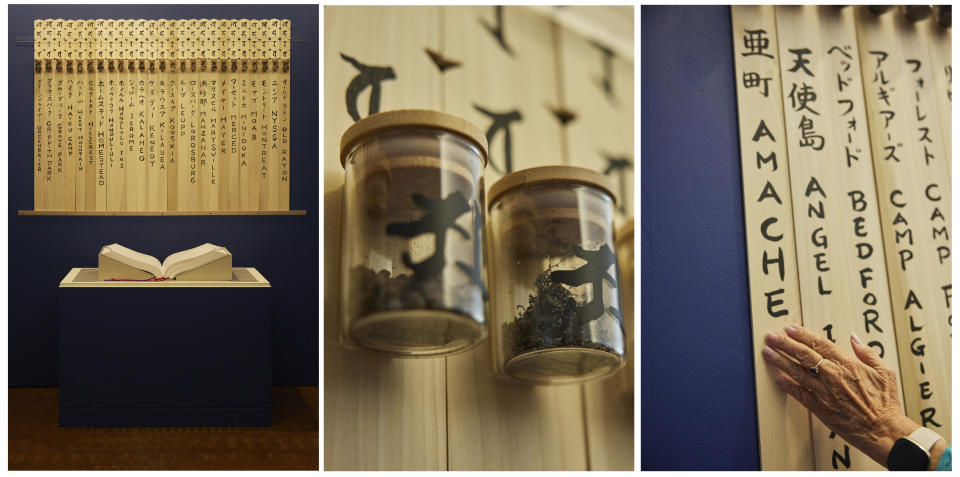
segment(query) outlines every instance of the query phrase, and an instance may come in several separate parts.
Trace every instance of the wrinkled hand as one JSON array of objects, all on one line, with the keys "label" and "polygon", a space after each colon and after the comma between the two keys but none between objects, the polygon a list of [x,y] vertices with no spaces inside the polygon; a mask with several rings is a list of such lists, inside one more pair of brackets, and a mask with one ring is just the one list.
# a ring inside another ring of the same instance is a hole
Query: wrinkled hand
[{"label": "wrinkled hand", "polygon": [[[887,456],[897,439],[908,435],[920,426],[906,417],[901,410],[896,373],[885,365],[879,356],[854,334],[849,338],[856,357],[842,350],[832,342],[801,327],[787,327],[786,334],[770,333],[765,336],[767,346],[762,350],[763,357],[783,371],[777,379],[778,385],[808,409],[830,429],[882,465],[886,466]],[[818,374],[814,375],[810,369],[822,359]]]}]

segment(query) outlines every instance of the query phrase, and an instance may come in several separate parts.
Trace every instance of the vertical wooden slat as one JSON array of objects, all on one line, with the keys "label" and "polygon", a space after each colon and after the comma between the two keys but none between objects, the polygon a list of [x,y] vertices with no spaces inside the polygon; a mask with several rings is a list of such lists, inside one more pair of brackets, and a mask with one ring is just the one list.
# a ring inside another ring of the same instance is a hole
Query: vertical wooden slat
[{"label": "vertical wooden slat", "polygon": [[248,94],[249,104],[247,115],[247,131],[249,135],[247,142],[247,162],[249,166],[249,177],[248,190],[251,210],[259,210],[261,201],[260,186],[262,181],[261,174],[261,133],[263,93],[262,94],[260,62],[253,59],[248,61],[250,66],[249,75],[249,90]]},{"label": "vertical wooden slat", "polygon": [[[340,235],[343,171],[339,161],[339,138],[354,121],[348,113],[345,92],[360,72],[340,55],[345,55],[364,65],[392,68],[397,78],[381,82],[379,110],[410,108],[440,109],[440,80],[436,70],[424,52],[424,48],[437,48],[438,7],[325,7],[324,72],[325,119],[324,180],[324,216],[326,225],[324,235],[324,330],[324,417],[324,463],[326,470],[388,469],[393,470],[447,470],[447,443],[445,359],[394,360],[343,348],[337,341],[339,333]],[[369,113],[369,86],[350,101],[365,118]]]},{"label": "vertical wooden slat", "polygon": [[933,78],[936,86],[936,94],[932,97],[938,108],[938,114],[944,141],[944,158],[948,173],[952,170],[952,88],[951,84],[952,78],[952,29],[943,27],[933,21],[926,21],[918,25],[920,32],[925,31],[928,45],[931,68],[930,74]]},{"label": "vertical wooden slat", "polygon": [[[259,185],[259,210],[270,210],[270,185],[271,181],[269,160],[270,152],[269,138],[270,92],[268,61],[258,60],[260,67],[257,78],[259,88],[260,104],[258,125],[259,129],[257,136],[259,144],[259,153],[257,161]],[[261,31],[266,31],[267,27],[263,26]]]},{"label": "vertical wooden slat", "polygon": [[85,183],[86,195],[84,201],[86,210],[97,210],[98,173],[97,166],[97,131],[96,127],[97,119],[96,74],[96,56],[93,49],[95,34],[95,20],[87,20],[85,30],[86,37],[85,44],[86,59],[84,63],[84,70],[86,105],[86,126],[85,139],[86,144]]},{"label": "vertical wooden slat", "polygon": [[[633,177],[633,63],[604,51],[604,47],[556,25],[554,30],[560,89],[560,101],[552,107],[567,111],[575,116],[564,126],[566,137],[565,143],[567,164],[595,170],[608,175],[617,187],[618,197],[618,219],[632,215]],[[590,470],[630,470],[634,469],[633,448],[633,401],[623,399],[618,378],[583,384],[584,407]],[[632,290],[620,290],[621,294],[632,293]]]},{"label": "vertical wooden slat", "polygon": [[[806,328],[827,338],[852,355],[850,336],[854,332],[884,357],[885,363],[896,371],[899,367],[882,241],[862,86],[853,10],[831,6],[777,6],[776,13],[784,110],[800,283],[801,301]],[[813,415],[811,420],[817,470],[884,470],[882,466],[837,436]]]},{"label": "vertical wooden slat", "polygon": [[34,105],[34,160],[33,173],[34,179],[33,183],[34,187],[33,201],[35,210],[44,210],[44,157],[45,153],[44,144],[44,126],[46,119],[44,100],[44,83],[45,75],[41,53],[44,46],[45,38],[41,20],[35,20],[33,32],[34,42],[34,79],[33,83]]},{"label": "vertical wooden slat", "polygon": [[[57,126],[59,147],[58,170],[63,182],[62,199],[60,210],[75,210],[76,198],[76,142],[75,138],[76,120],[75,85],[76,78],[75,63],[72,59],[66,59],[61,62],[62,69],[58,72],[60,112]],[[64,21],[63,26],[63,41],[68,45],[73,45],[74,21]]]},{"label": "vertical wooden slat", "polygon": [[[73,118],[73,132],[75,191],[74,210],[86,210],[86,142],[85,135],[86,129],[85,125],[86,117],[86,86],[83,60],[76,59],[72,61],[74,66],[73,81],[73,101],[74,105]],[[78,21],[77,25],[84,25]]]},{"label": "vertical wooden slat", "polygon": [[290,207],[290,182],[291,174],[290,151],[290,91],[289,87],[290,69],[290,20],[281,20],[280,69],[280,116],[279,125],[280,145],[279,168],[279,209],[288,211]]},{"label": "vertical wooden slat", "polygon": [[[109,108],[109,84],[111,80],[109,72],[109,60],[97,60],[94,65],[96,86],[96,179],[96,210],[108,210],[108,182],[109,156],[107,149],[109,145],[109,131],[111,119]],[[102,29],[102,22],[98,20],[97,25],[98,34]],[[102,50],[98,50],[98,57],[102,57]]]},{"label": "vertical wooden slat", "polygon": [[[490,144],[490,160],[485,171],[487,187],[509,171],[563,162],[560,124],[547,107],[558,102],[555,59],[551,26],[548,21],[521,7],[459,7],[443,7],[443,55],[463,65],[442,73],[444,111],[470,120],[487,133]],[[489,345],[485,343],[473,350],[448,358],[447,372],[450,470],[587,469],[582,393],[579,385],[539,387],[503,381],[492,376]],[[495,119],[481,109],[500,116]],[[510,153],[509,168],[506,154],[508,146]],[[441,75],[431,64],[435,76]]]},{"label": "vertical wooden slat", "polygon": [[241,168],[240,161],[240,130],[241,126],[240,119],[240,103],[241,99],[239,91],[240,83],[239,71],[236,67],[237,61],[231,60],[228,68],[231,73],[227,86],[229,90],[228,129],[229,133],[228,154],[227,160],[229,164],[228,169],[231,179],[228,188],[228,206],[230,210],[238,210],[242,208],[241,189],[242,180],[240,173]]},{"label": "vertical wooden slat", "polygon": [[944,141],[937,115],[937,101],[943,98],[936,89],[929,54],[920,27],[896,11],[876,16],[863,7],[856,7],[856,19],[864,88],[884,243],[907,415],[951,440],[951,267],[949,234],[951,229],[951,185],[945,160]]},{"label": "vertical wooden slat", "polygon": [[167,136],[167,210],[175,211],[179,209],[180,203],[179,178],[181,165],[183,161],[179,154],[179,129],[180,125],[179,110],[178,77],[179,62],[177,56],[175,34],[176,22],[171,20],[168,24],[172,39],[167,43],[168,51],[168,59],[166,59],[166,72],[165,76],[166,92],[165,99],[167,106],[167,127],[164,132]]},{"label": "vertical wooden slat", "polygon": [[[132,132],[132,152],[133,170],[135,174],[135,182],[127,187],[132,190],[130,195],[132,199],[131,210],[143,211],[147,209],[147,196],[149,169],[146,156],[147,105],[146,79],[148,74],[144,57],[144,50],[141,42],[133,51],[134,65],[133,99]],[[136,20],[134,27],[135,35],[141,39],[145,33],[145,20]]]},{"label": "vertical wooden slat", "polygon": [[[737,6],[731,8],[743,185],[753,339],[761,467],[765,470],[809,470],[814,468],[809,413],[795,400],[779,389],[775,380],[780,371],[766,363],[761,354],[765,335],[791,324],[800,325],[802,321],[793,220],[778,58],[777,29],[773,6]],[[752,73],[769,80],[754,88],[745,88],[743,77]]]},{"label": "vertical wooden slat", "polygon": [[232,173],[229,136],[230,104],[228,80],[232,77],[229,67],[228,44],[227,40],[229,20],[214,20],[216,44],[214,55],[218,73],[215,79],[216,83],[216,92],[218,99],[216,118],[217,147],[218,161],[218,210],[231,210],[229,195],[231,184],[238,180]]},{"label": "vertical wooden slat", "polygon": [[619,220],[633,215],[634,122],[633,117],[634,86],[633,63],[614,54],[602,45],[597,44],[567,30],[560,30],[559,35],[559,54],[562,58],[563,107],[576,116],[566,126],[568,157],[571,165],[589,168],[607,174],[616,185],[619,197],[618,208]]},{"label": "vertical wooden slat", "polygon": [[[487,133],[490,159],[485,170],[487,188],[506,173],[536,166],[562,163],[561,131],[559,122],[550,113],[548,105],[557,103],[556,71],[552,45],[552,30],[548,21],[522,7],[444,7],[444,55],[463,64],[443,73],[444,111],[466,119]],[[502,8],[500,15],[503,24],[498,25],[497,8]],[[502,31],[503,45],[496,36],[495,31]]]},{"label": "vertical wooden slat", "polygon": [[57,205],[56,196],[58,190],[58,184],[55,172],[56,150],[56,140],[54,130],[57,109],[56,102],[54,77],[53,73],[56,61],[49,59],[43,59],[42,72],[44,87],[44,114],[43,118],[44,130],[44,194],[44,206],[46,210],[56,210]]}]

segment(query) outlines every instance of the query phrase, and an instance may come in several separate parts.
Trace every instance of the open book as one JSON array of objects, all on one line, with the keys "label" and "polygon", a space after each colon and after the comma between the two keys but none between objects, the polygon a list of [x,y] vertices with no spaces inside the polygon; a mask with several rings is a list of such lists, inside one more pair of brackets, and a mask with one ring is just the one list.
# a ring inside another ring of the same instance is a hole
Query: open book
[{"label": "open book", "polygon": [[102,247],[98,259],[98,272],[99,280],[131,280],[170,279],[208,281],[230,281],[232,277],[232,256],[226,248],[208,243],[170,255],[161,263],[157,258],[138,252],[115,243]]}]

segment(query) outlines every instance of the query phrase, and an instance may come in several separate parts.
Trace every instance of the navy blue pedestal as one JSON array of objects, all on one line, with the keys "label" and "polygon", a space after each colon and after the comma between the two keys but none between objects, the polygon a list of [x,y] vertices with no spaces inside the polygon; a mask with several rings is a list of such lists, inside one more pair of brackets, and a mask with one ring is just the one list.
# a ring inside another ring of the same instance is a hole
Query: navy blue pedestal
[{"label": "navy blue pedestal", "polygon": [[61,427],[160,426],[271,426],[271,325],[268,296],[272,288],[79,287],[59,289],[59,419]]}]

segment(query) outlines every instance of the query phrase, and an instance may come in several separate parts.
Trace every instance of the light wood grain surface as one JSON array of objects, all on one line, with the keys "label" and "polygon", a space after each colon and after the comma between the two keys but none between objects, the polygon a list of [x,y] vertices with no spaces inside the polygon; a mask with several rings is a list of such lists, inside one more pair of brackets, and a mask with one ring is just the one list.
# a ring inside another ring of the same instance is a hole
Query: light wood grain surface
[{"label": "light wood grain surface", "polygon": [[[512,170],[564,162],[562,127],[549,109],[560,101],[553,25],[524,7],[504,7],[501,14],[506,51],[485,26],[497,27],[496,7],[330,7],[325,7],[324,276],[324,360],[325,470],[381,469],[386,470],[585,470],[593,468],[632,469],[632,407],[600,386],[584,395],[583,385],[540,387],[502,381],[492,376],[491,351],[486,343],[459,355],[437,359],[397,360],[344,349],[338,341],[340,234],[343,170],[339,162],[339,137],[354,122],[348,113],[345,90],[358,72],[341,54],[367,65],[392,68],[397,78],[381,82],[380,111],[405,108],[435,109],[463,117],[487,132],[494,121],[475,106],[497,114],[517,111],[520,118],[510,122]],[[484,174],[487,187],[505,172],[505,129],[492,134],[490,162]],[[441,72],[426,52],[427,48],[461,64]],[[355,99],[360,117],[369,115],[369,87]],[[597,406],[584,408],[592,400]]]},{"label": "light wood grain surface", "polygon": [[[922,28],[897,13],[873,15],[864,7],[856,7],[856,22],[878,196],[880,200],[880,213],[907,415],[916,421],[933,429],[951,441],[951,329],[950,322],[951,258],[939,258],[950,248],[951,212],[951,185],[945,159],[943,134],[937,116],[937,100],[943,97],[935,88],[929,53]],[[931,142],[923,140],[926,128]],[[894,114],[887,125],[888,111]]]},{"label": "light wood grain surface", "polygon": [[[41,211],[70,211],[257,210],[285,210],[289,208],[289,117],[289,87],[289,20],[115,20],[37,20],[34,24],[35,126],[34,209]],[[239,88],[227,88],[226,79],[238,80]],[[233,95],[229,113],[225,96],[229,90]],[[229,163],[239,158],[243,167]]]},{"label": "light wood grain surface", "polygon": [[938,115],[943,133],[945,161],[949,172],[952,167],[952,111],[952,28],[945,28],[933,21],[925,21],[918,25],[918,29],[926,34],[931,64],[931,69],[930,73],[933,78],[936,89],[933,98],[938,107]]},{"label": "light wood grain surface", "polygon": [[[438,47],[439,7],[325,7],[324,23],[325,94],[324,189],[325,201],[324,262],[325,292],[324,321],[324,411],[325,427],[324,466],[326,470],[447,470],[447,440],[446,359],[397,360],[346,349],[339,344],[340,242],[339,238],[343,183],[343,169],[339,161],[339,138],[354,121],[348,113],[345,91],[358,71],[340,56],[345,55],[366,65],[389,66],[395,70],[396,79],[382,82],[380,111],[405,108],[440,109],[440,77],[422,49]],[[356,105],[363,118],[369,114],[369,87],[356,98]]]},{"label": "light wood grain surface", "polygon": [[[899,365],[887,279],[870,147],[860,74],[860,64],[852,9],[829,6],[777,6],[776,13],[788,153],[804,327],[827,338],[852,355],[850,336],[854,332],[879,353],[889,367],[899,371]],[[812,432],[817,470],[884,470],[882,466],[834,434],[813,415]],[[809,74],[801,67],[792,72],[799,50],[811,51],[803,55]],[[810,120],[812,130],[804,143],[804,132],[799,126],[804,119]]]},{"label": "light wood grain surface", "polygon": [[[772,6],[738,6],[731,7],[743,184],[754,357],[761,466],[763,470],[813,470],[814,464],[809,413],[796,401],[780,390],[775,381],[780,370],[766,364],[761,354],[766,333],[783,330],[786,325],[803,323],[800,298],[789,173],[784,123],[775,14]],[[759,78],[769,78],[768,82],[758,81],[756,87],[746,88],[742,79],[746,73],[756,73]],[[763,96],[764,83],[769,88]]]},{"label": "light wood grain surface", "polygon": [[98,268],[72,268],[60,283],[60,287],[126,288],[144,288],[193,287],[270,287],[269,281],[253,267],[233,267],[232,272],[234,278],[230,281],[167,280],[154,282],[148,281],[102,281],[98,279]]},{"label": "light wood grain surface", "polygon": [[601,48],[589,40],[569,31],[557,27],[555,34],[558,51],[558,67],[561,71],[561,95],[558,104],[577,116],[565,126],[565,159],[568,164],[592,169],[607,174],[615,185],[618,196],[618,220],[633,216],[634,144],[633,138],[634,124],[634,84],[633,63],[618,56],[607,56]]}]

